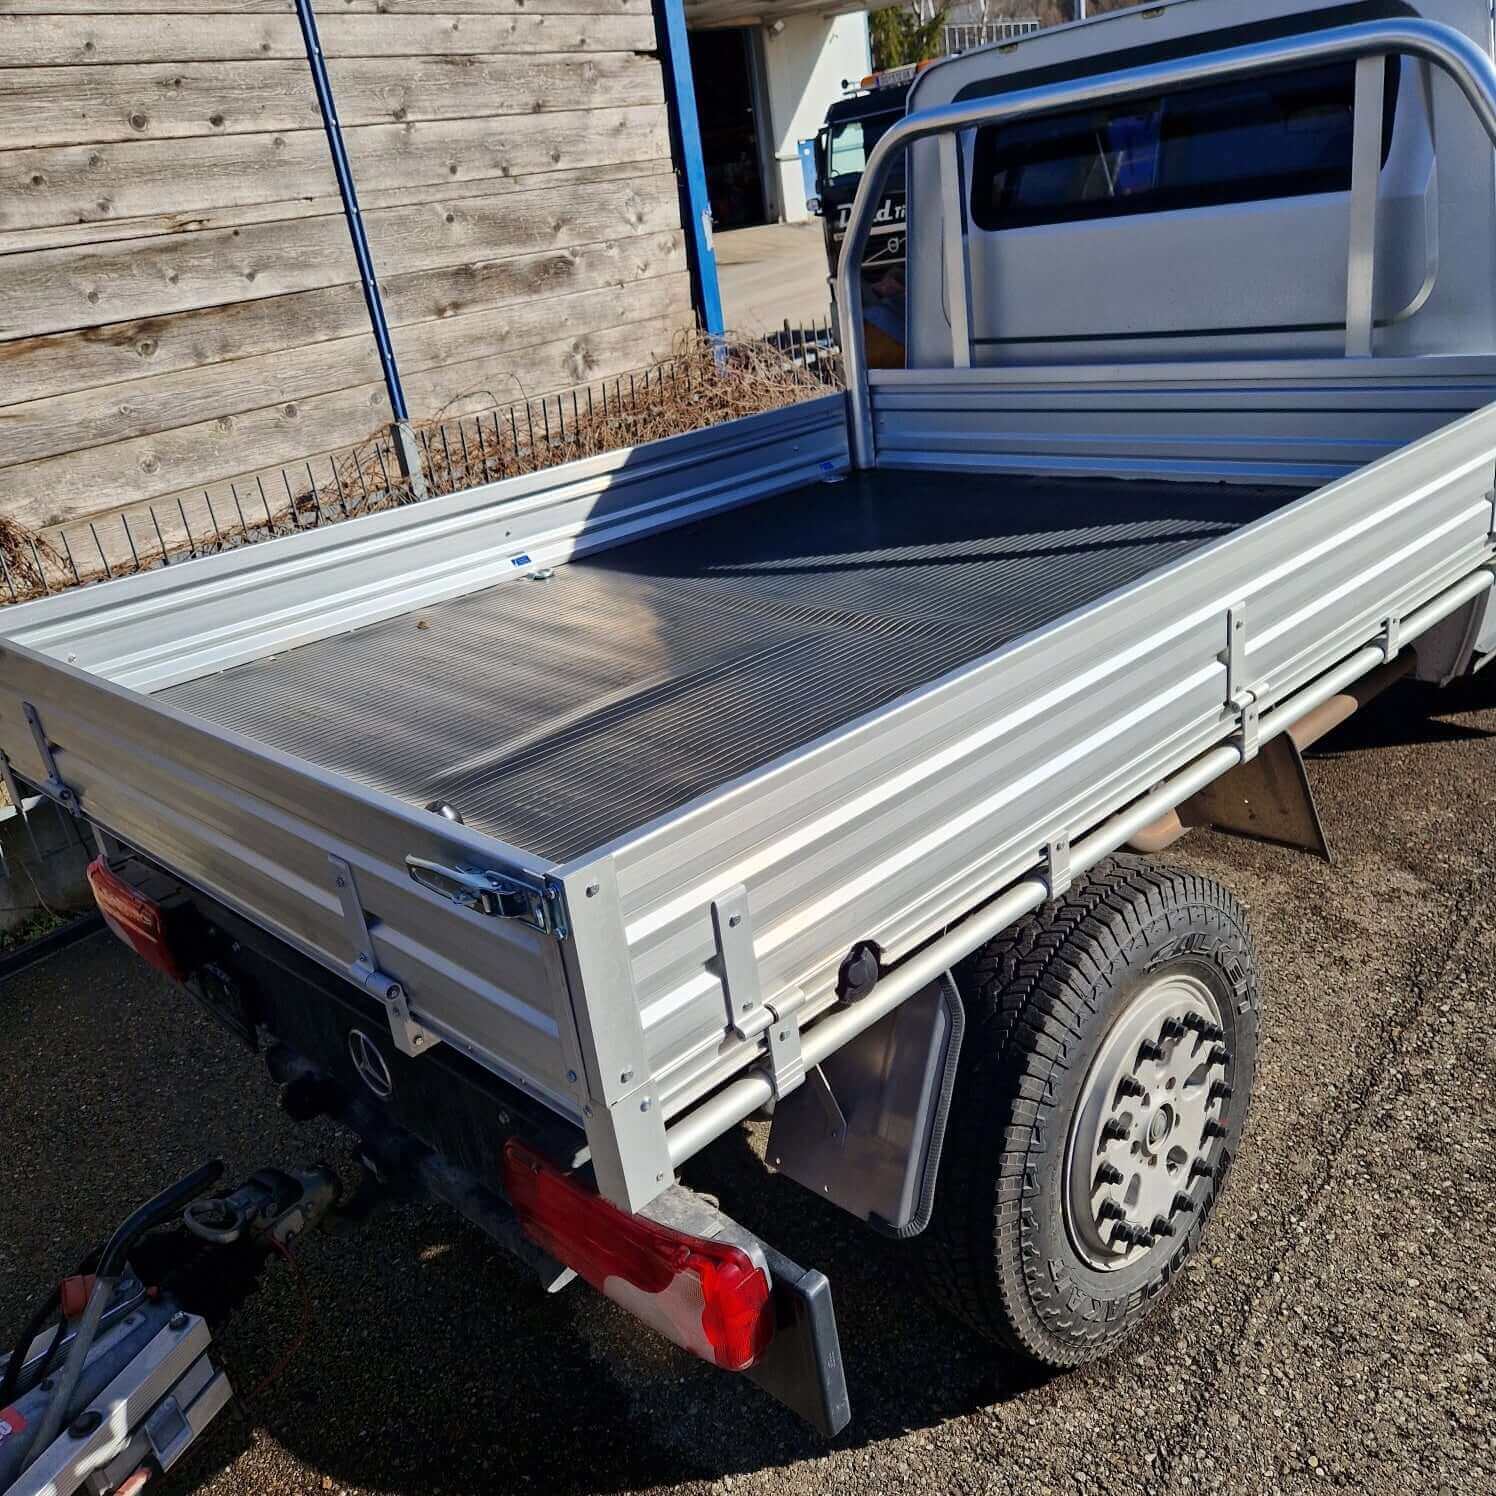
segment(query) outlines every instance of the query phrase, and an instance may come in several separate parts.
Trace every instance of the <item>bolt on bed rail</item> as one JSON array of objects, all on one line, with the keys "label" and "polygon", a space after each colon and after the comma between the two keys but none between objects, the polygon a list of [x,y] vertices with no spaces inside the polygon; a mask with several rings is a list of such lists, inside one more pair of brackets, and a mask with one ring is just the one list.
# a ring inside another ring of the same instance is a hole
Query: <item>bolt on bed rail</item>
[{"label": "bolt on bed rail", "polygon": [[1346,357],[1369,357],[1372,352],[1372,301],[1380,132],[1366,123],[1379,118],[1383,79],[1381,64],[1388,56],[1408,55],[1435,65],[1458,86],[1496,147],[1496,64],[1475,42],[1443,23],[1409,19],[1367,22],[932,108],[906,116],[888,129],[870,155],[851,213],[837,274],[836,299],[843,343],[853,466],[865,469],[876,465],[876,448],[869,397],[860,266],[876,210],[896,153],[921,140],[939,138],[944,270],[951,324],[953,368],[971,367],[970,283],[961,131],[1231,78],[1341,61],[1358,61],[1347,292]]}]

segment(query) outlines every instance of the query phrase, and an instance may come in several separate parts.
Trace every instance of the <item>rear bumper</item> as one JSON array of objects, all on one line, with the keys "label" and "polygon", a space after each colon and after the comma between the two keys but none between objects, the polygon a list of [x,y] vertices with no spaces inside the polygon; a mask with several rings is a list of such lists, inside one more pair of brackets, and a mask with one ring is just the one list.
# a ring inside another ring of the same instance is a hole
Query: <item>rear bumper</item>
[{"label": "rear bumper", "polygon": [[829,1439],[841,1431],[850,1420],[850,1405],[829,1280],[819,1270],[802,1267],[722,1212],[716,1205],[680,1185],[674,1185],[644,1209],[643,1214],[674,1228],[739,1246],[764,1267],[770,1278],[775,1330],[773,1337],[760,1360],[743,1374]]},{"label": "rear bumper", "polygon": [[809,1423],[828,1439],[840,1432],[850,1420],[851,1408],[828,1278],[818,1270],[802,1268],[780,1253],[766,1248],[772,1281],[776,1316],[776,1334],[761,1362],[745,1374],[771,1396]]},{"label": "rear bumper", "polygon": [[[530,1269],[547,1292],[565,1287],[576,1275],[532,1242],[500,1188],[504,1144],[517,1136],[563,1169],[591,1177],[582,1132],[445,1044],[416,1062],[389,1045],[386,1016],[373,999],[177,880],[163,892],[160,872],[143,863],[156,877],[152,897],[190,906],[196,928],[179,933],[195,970],[188,989],[241,1040],[258,1050],[263,1036],[273,1036],[266,1059],[289,1112],[302,1119],[325,1114],[356,1134],[376,1175],[400,1191],[424,1193],[449,1205]],[[847,1425],[850,1409],[829,1281],[820,1271],[804,1268],[755,1236],[702,1197],[675,1184],[640,1214],[677,1231],[742,1248],[768,1275],[774,1332],[766,1348],[744,1375],[830,1438]],[[371,1047],[378,1057],[378,1072],[368,1074]]]},{"label": "rear bumper", "polygon": [[[822,1272],[801,1266],[746,1229],[702,1197],[677,1184],[660,1195],[640,1214],[674,1230],[740,1247],[769,1277],[773,1334],[760,1358],[742,1374],[829,1439],[841,1431],[850,1420],[850,1403],[829,1281]],[[358,1134],[381,1174],[448,1204],[533,1271],[542,1287],[551,1293],[569,1285],[577,1275],[530,1240],[510,1202],[478,1176],[449,1162],[381,1118],[363,1098],[347,1100],[342,1088],[281,1045],[272,1054],[272,1070],[282,1077],[295,1074],[303,1085],[321,1089],[331,1116]]]}]

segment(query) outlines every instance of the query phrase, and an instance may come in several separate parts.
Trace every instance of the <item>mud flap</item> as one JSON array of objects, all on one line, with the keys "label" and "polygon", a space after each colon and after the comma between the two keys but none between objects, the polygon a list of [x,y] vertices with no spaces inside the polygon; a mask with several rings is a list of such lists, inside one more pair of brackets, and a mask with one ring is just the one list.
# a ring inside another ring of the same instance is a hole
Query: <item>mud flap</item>
[{"label": "mud flap", "polygon": [[1333,863],[1333,856],[1324,831],[1300,750],[1289,733],[1282,733],[1269,740],[1258,755],[1200,790],[1180,807],[1179,818],[1187,827],[1209,827],[1222,832],[1309,852]]},{"label": "mud flap", "polygon": [[928,1223],[964,1025],[964,1009],[953,981],[947,973],[844,1046],[808,1075],[804,1084],[776,1106],[767,1154],[771,1166],[886,1233],[900,1237],[917,1235]]}]

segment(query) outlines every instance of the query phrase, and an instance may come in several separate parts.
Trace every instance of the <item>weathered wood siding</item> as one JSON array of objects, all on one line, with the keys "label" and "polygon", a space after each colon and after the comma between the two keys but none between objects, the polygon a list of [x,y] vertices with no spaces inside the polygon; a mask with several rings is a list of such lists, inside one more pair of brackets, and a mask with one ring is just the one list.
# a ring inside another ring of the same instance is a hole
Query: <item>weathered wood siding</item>
[{"label": "weathered wood siding", "polygon": [[[76,520],[348,446],[365,438],[390,416],[299,30],[290,0],[0,0],[0,511],[36,527]],[[640,367],[668,353],[675,332],[691,322],[686,264],[649,0],[319,0],[319,26],[413,419],[470,411]]]}]

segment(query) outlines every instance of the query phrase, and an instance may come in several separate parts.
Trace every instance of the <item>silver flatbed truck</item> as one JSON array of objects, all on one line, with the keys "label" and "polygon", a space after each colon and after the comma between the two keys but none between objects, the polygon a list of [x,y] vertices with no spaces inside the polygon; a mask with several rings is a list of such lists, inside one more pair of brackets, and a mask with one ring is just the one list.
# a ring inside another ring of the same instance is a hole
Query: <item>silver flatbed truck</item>
[{"label": "silver flatbed truck", "polygon": [[[683,1163],[746,1118],[772,1115],[767,1162],[927,1256],[934,1297],[1003,1347],[1058,1367],[1101,1356],[1153,1308],[1199,1241],[1241,1139],[1256,1065],[1260,973],[1243,911],[1222,887],[1151,859],[1190,824],[1324,848],[1299,750],[1398,673],[1447,682],[1490,657],[1496,478],[1496,73],[1487,0],[1337,3],[1176,0],[957,58],[926,71],[867,166],[839,282],[849,392],[722,427],[14,608],[0,616],[0,738],[8,773],[94,825],[100,902],[117,929],[267,1055],[293,1111],[331,1113],[357,1129],[376,1169],[411,1173],[515,1247],[551,1288],[579,1276],[702,1357],[749,1375],[832,1434],[849,1416],[828,1286],[676,1180]],[[866,370],[856,274],[882,176],[909,151],[909,369]]]}]

